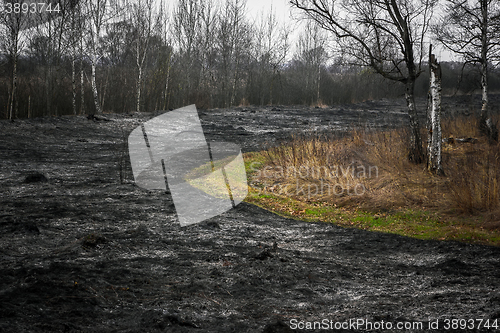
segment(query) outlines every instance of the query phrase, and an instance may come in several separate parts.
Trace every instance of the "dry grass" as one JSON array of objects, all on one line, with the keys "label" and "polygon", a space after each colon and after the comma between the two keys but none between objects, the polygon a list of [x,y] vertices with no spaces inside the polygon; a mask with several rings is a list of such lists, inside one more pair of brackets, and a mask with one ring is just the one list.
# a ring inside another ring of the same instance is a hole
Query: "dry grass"
[{"label": "dry grass", "polygon": [[313,103],[310,105],[311,107],[322,108],[322,109],[327,108],[330,106],[326,104],[320,99],[321,100],[319,100],[314,103]]},{"label": "dry grass", "polygon": [[355,130],[348,136],[341,138],[332,138],[317,136],[295,136],[287,144],[264,151],[264,165],[252,176],[264,192],[310,204],[319,204],[373,212],[392,212],[404,210],[426,211],[438,214],[444,218],[454,219],[473,216],[475,221],[481,220],[482,227],[500,230],[500,198],[499,194],[500,178],[500,145],[489,145],[485,139],[479,137],[476,120],[467,117],[443,121],[443,138],[477,138],[476,142],[460,143],[455,140],[451,143],[443,144],[443,165],[446,175],[441,177],[430,174],[426,169],[425,164],[415,165],[407,161],[406,134],[403,130],[379,131]]}]

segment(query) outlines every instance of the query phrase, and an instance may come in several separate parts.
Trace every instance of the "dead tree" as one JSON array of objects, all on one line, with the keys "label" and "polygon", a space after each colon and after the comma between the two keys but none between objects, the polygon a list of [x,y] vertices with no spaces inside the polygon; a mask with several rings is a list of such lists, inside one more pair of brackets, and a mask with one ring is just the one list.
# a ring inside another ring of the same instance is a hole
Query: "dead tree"
[{"label": "dead tree", "polygon": [[498,141],[498,130],[496,126],[493,122],[489,111],[488,90],[488,72],[491,62],[497,60],[500,55],[500,2],[497,0],[448,0],[446,15],[442,18],[440,23],[433,28],[438,39],[446,48],[463,57],[466,63],[470,63],[479,64],[480,68],[482,96],[482,101],[481,114],[479,126],[480,131],[492,141]]},{"label": "dead tree", "polygon": [[428,114],[428,118],[427,122],[428,126],[428,170],[437,175],[444,175],[444,171],[442,165],[442,160],[441,151],[442,145],[441,114],[441,67],[436,58],[430,51],[429,57],[430,79],[430,84]]},{"label": "dead tree", "polygon": [[370,67],[377,73],[388,79],[398,81],[405,85],[405,95],[408,109],[410,132],[409,159],[417,164],[423,162],[424,158],[420,128],[414,97],[415,81],[422,71],[422,64],[424,53],[424,39],[427,33],[436,1],[432,0],[374,0],[370,1],[362,0],[345,1],[341,0],[290,0],[292,6],[301,10],[307,18],[313,19],[323,28],[334,34],[342,52],[350,62],[359,65]]}]

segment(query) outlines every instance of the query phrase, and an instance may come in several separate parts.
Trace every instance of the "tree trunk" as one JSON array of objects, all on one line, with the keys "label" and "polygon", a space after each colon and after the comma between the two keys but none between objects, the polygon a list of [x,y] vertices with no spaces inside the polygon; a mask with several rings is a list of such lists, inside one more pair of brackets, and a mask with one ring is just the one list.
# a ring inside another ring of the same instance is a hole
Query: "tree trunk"
[{"label": "tree trunk", "polygon": [[83,56],[80,60],[80,85],[81,85],[80,89],[81,99],[80,104],[81,102],[80,109],[80,115],[84,114],[85,110],[85,106],[84,105],[85,101],[84,94],[84,75],[83,60]]},{"label": "tree trunk", "polygon": [[410,130],[410,137],[408,157],[411,162],[418,164],[422,163],[424,155],[422,147],[422,141],[420,131],[420,126],[417,114],[414,97],[414,93],[415,79],[410,78],[406,83],[406,87],[405,96],[407,104],[408,110]]},{"label": "tree trunk", "polygon": [[51,109],[51,96],[50,89],[51,84],[50,75],[50,67],[51,65],[49,64],[46,69],[45,78],[45,83],[46,107],[46,115],[50,115],[49,116],[53,115]]},{"label": "tree trunk", "polygon": [[72,66],[72,101],[73,115],[75,115],[77,114],[76,105],[76,74],[75,63],[76,61],[73,53]]},{"label": "tree trunk", "polygon": [[428,120],[429,127],[428,128],[428,134],[430,137],[430,141],[428,141],[428,170],[437,175],[444,175],[444,171],[442,166],[441,145],[442,141],[441,126],[441,68],[434,55],[432,53],[429,60],[430,72],[430,111],[428,115],[429,119]]},{"label": "tree trunk", "polygon": [[98,91],[96,81],[96,57],[94,56],[92,60],[92,64],[91,82],[93,94],[94,99],[95,111],[98,114],[102,113],[101,112],[98,95]]},{"label": "tree trunk", "polygon": [[12,81],[12,85],[10,102],[9,119],[9,120],[13,120],[14,106],[14,101],[16,92],[17,84],[17,36],[16,38],[15,47],[15,51],[13,57],[13,62]]},{"label": "tree trunk", "polygon": [[169,54],[169,59],[167,65],[167,71],[165,83],[164,97],[164,101],[163,110],[167,110],[168,104],[168,89],[170,74],[170,56]]},{"label": "tree trunk", "polygon": [[488,75],[487,62],[483,62],[481,65],[481,75],[482,97],[482,104],[480,120],[479,127],[481,133],[487,137],[490,142],[498,142],[498,128],[493,122],[489,113],[488,87]]},{"label": "tree trunk", "polygon": [[481,0],[482,23],[481,32],[481,76],[482,98],[482,104],[479,128],[481,133],[486,136],[490,142],[498,142],[498,130],[496,126],[493,122],[489,113],[488,96],[488,50],[489,46],[488,39],[488,0]]},{"label": "tree trunk", "polygon": [[232,84],[231,92],[230,105],[231,106],[235,104],[236,92],[236,87],[239,76],[239,67],[240,69],[239,62],[240,59],[239,55],[236,55],[236,62],[234,72],[234,78]]},{"label": "tree trunk", "polygon": [[138,68],[137,91],[136,89],[136,112],[140,112],[140,103],[141,91],[142,73],[142,68],[140,65]]},{"label": "tree trunk", "polygon": [[106,79],[104,85],[105,86],[101,86],[101,92],[102,96],[100,106],[102,111],[104,108],[104,106],[106,94],[108,82],[109,76],[109,70],[108,68],[106,75]]},{"label": "tree trunk", "polygon": [[318,64],[317,81],[317,90],[316,103],[319,107],[320,99],[320,90],[321,72],[321,65],[319,60],[318,59]]}]

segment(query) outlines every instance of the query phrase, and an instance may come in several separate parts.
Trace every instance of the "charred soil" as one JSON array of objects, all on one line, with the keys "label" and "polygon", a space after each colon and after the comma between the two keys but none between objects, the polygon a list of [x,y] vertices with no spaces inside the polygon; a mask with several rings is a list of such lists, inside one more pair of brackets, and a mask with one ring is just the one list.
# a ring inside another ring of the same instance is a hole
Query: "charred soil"
[{"label": "charred soil", "polygon": [[[289,332],[293,322],[345,322],[358,319],[374,322],[422,322],[425,330],[430,322],[440,321],[440,331],[444,331],[445,319],[500,319],[500,248],[451,242],[423,241],[394,235],[343,228],[327,223],[310,223],[286,219],[244,202],[223,215],[188,227],[179,227],[170,193],[144,190],[134,185],[124,142],[131,130],[155,114],[106,115],[95,121],[82,117],[58,117],[0,122],[0,332]],[[383,127],[397,126],[405,121],[404,106],[380,100],[375,108],[368,104],[325,109],[244,107],[227,110],[199,110],[208,140],[225,140],[240,144],[245,151],[257,150],[265,143],[271,144],[295,130],[339,130],[361,121]]]}]

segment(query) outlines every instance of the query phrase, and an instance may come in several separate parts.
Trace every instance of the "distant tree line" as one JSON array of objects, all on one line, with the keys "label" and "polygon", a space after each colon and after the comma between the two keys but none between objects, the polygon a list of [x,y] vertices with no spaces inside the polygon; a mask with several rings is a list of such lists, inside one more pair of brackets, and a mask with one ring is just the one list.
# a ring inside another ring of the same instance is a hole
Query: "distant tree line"
[{"label": "distant tree line", "polygon": [[[69,114],[91,114],[103,112],[124,112],[166,110],[194,103],[200,108],[220,108],[241,105],[329,105],[374,99],[399,97],[405,95],[405,87],[376,73],[373,67],[349,63],[329,50],[328,35],[313,22],[308,23],[296,41],[291,40],[289,27],[278,22],[274,12],[253,21],[248,19],[245,0],[178,0],[173,4],[165,0],[53,0],[51,9],[34,13],[3,13],[1,17],[0,44],[0,118],[17,118]],[[481,87],[480,64],[441,63],[443,74],[443,94],[470,93]],[[415,96],[426,96],[428,91],[428,74],[424,69],[415,82]],[[489,91],[500,90],[500,73],[492,69],[489,73]]]}]

